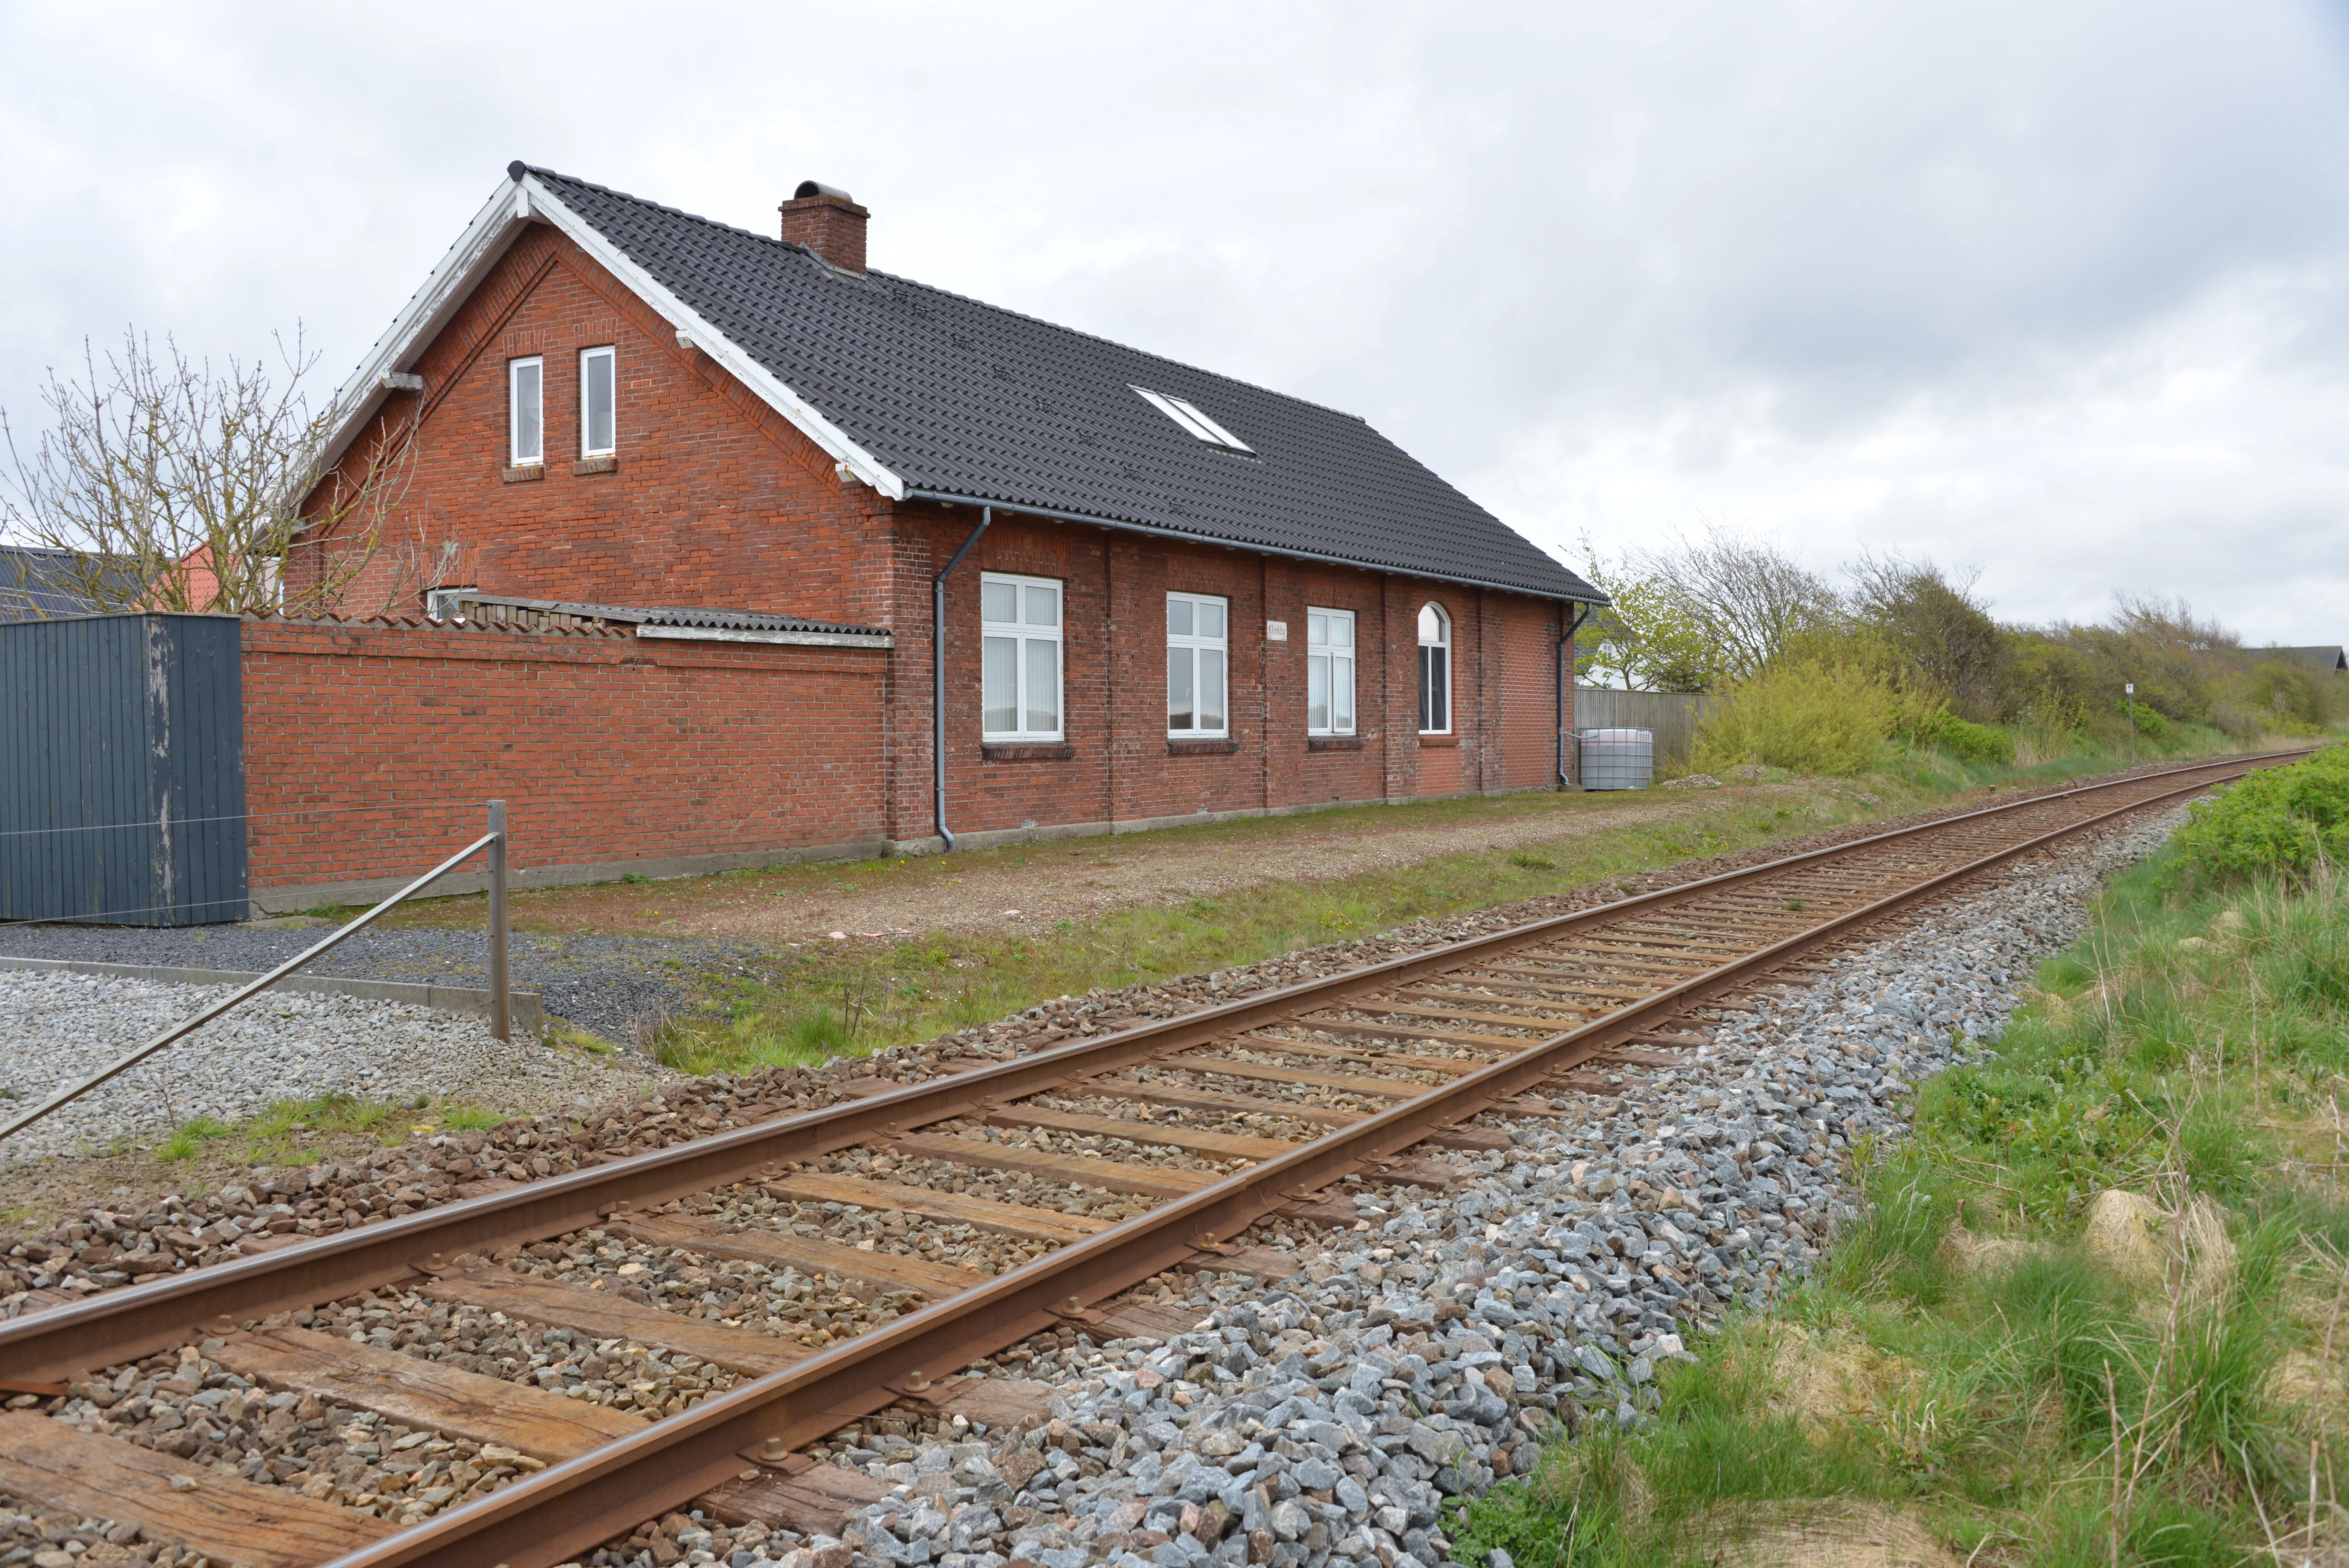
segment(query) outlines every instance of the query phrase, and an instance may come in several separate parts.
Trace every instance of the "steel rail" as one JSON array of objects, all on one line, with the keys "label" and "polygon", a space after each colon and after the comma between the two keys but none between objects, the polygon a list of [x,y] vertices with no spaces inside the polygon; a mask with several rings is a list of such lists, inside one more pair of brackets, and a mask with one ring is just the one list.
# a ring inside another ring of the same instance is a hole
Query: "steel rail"
[{"label": "steel rail", "polygon": [[2201,791],[2199,781],[2122,804],[1996,850],[1719,966],[1209,1186],[1068,1245],[970,1290],[874,1329],[491,1495],[347,1553],[327,1568],[546,1568],[721,1483],[767,1455],[781,1453],[932,1385],[931,1376],[1086,1314],[1085,1303],[1112,1295],[1197,1253],[1321,1186],[1490,1106],[1749,979],[2008,861],[2114,819]]},{"label": "steel rail", "polygon": [[192,1324],[259,1317],[389,1284],[440,1258],[506,1247],[591,1226],[620,1207],[647,1207],[758,1176],[766,1167],[797,1161],[1126,1068],[1500,953],[1830,860],[2028,809],[2191,775],[2247,771],[2307,754],[2300,750],[2235,758],[2068,789],[1904,828],[1579,910],[1147,1025],[850,1101],[778,1117],[669,1147],[267,1252],[127,1286],[0,1323],[0,1378],[47,1382],[184,1343]]}]

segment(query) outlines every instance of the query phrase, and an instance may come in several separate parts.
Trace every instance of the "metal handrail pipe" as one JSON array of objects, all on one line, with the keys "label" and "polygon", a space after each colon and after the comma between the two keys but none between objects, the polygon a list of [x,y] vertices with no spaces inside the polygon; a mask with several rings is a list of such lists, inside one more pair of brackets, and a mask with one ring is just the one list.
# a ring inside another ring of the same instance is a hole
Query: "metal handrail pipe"
[{"label": "metal handrail pipe", "polygon": [[83,1079],[58,1091],[0,1126],[0,1140],[5,1140],[101,1085],[267,988],[352,936],[390,909],[425,888],[483,849],[502,844],[502,830],[492,830],[322,941],[190,1018],[173,1026]]}]

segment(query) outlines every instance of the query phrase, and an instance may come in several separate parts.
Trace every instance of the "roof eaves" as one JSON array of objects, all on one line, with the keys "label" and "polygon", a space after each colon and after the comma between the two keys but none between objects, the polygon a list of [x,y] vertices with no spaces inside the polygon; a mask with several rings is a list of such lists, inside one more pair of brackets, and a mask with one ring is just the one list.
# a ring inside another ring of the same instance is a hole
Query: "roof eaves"
[{"label": "roof eaves", "polygon": [[1602,607],[1612,603],[1595,588],[1590,595],[1539,590],[1520,584],[1444,572],[1429,567],[1413,567],[1257,542],[1249,542],[1105,515],[1080,513],[1017,501],[964,493],[915,488],[907,492],[907,499],[955,505],[987,507],[1015,513],[1257,552],[1263,554],[1430,580]]}]

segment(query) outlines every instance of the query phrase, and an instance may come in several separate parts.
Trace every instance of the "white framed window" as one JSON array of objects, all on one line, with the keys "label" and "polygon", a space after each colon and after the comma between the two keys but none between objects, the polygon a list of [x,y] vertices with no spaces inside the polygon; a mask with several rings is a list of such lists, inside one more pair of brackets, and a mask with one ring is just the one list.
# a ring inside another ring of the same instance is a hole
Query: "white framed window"
[{"label": "white framed window", "polygon": [[983,652],[982,664],[983,733],[986,739],[1009,741],[1058,741],[1063,738],[1062,694],[1062,584],[1057,580],[994,573],[981,573]]},{"label": "white framed window", "polygon": [[1172,593],[1167,595],[1167,727],[1170,738],[1222,738],[1227,734],[1228,603],[1223,597]]},{"label": "white framed window", "polygon": [[1252,453],[1252,449],[1187,399],[1133,386],[1131,389],[1189,434],[1203,441],[1243,453]]},{"label": "white framed window", "polygon": [[1422,734],[1448,734],[1451,729],[1451,621],[1447,612],[1434,603],[1423,605],[1418,617],[1419,665],[1419,729]]},{"label": "white framed window", "polygon": [[1348,611],[1309,607],[1307,612],[1308,732],[1312,735],[1352,735],[1355,730],[1354,676],[1355,651],[1355,615]]},{"label": "white framed window", "polygon": [[543,360],[539,356],[509,360],[510,465],[517,467],[540,464],[543,462]]},{"label": "white framed window", "polygon": [[584,349],[580,356],[580,445],[582,457],[610,456],[616,450],[616,348],[606,346]]}]

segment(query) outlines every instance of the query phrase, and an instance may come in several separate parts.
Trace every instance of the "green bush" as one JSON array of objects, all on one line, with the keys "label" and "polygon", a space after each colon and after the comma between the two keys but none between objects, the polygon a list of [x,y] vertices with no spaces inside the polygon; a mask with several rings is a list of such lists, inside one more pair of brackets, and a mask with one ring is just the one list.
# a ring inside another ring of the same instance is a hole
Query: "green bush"
[{"label": "green bush", "polygon": [[[2167,717],[2158,710],[2140,701],[2134,704],[2133,711],[2136,731],[2144,740],[2161,741],[2168,738],[2171,727]],[[2115,711],[2126,719],[2131,716],[2132,708],[2126,697]]]},{"label": "green bush", "polygon": [[1713,771],[1750,762],[1784,768],[1801,775],[1852,777],[1877,760],[1899,716],[1900,699],[1889,688],[1851,665],[1790,661],[1775,665],[1730,689],[1702,718],[1696,737],[1694,771]]},{"label": "green bush", "polygon": [[2174,837],[2185,875],[2211,882],[2236,881],[2264,872],[2278,872],[2297,880],[2326,861],[2338,861],[2349,853],[2349,747],[2333,746],[2302,762],[2255,772],[2214,798],[2193,803],[2188,822]]},{"label": "green bush", "polygon": [[1944,714],[1930,738],[1933,743],[1963,760],[2012,766],[2015,758],[2015,741],[2010,733]]}]

